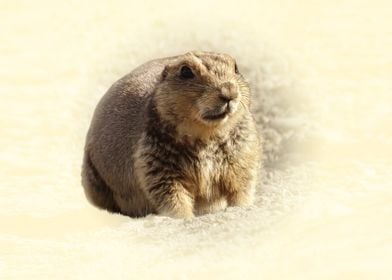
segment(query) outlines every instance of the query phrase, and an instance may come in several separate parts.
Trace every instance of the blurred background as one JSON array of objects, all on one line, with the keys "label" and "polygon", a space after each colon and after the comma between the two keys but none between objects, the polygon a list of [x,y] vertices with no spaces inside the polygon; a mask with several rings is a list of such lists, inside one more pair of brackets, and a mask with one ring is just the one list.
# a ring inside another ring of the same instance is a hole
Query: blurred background
[{"label": "blurred background", "polygon": [[[0,15],[0,274],[0,279],[84,279],[123,278],[212,279],[216,278],[317,279],[390,279],[392,256],[392,4],[386,0],[368,1],[229,1],[16,1],[0,0]],[[232,208],[222,212],[185,221],[153,216],[135,219],[100,211],[87,203],[79,181],[84,140],[96,103],[113,82],[147,60],[184,53],[190,50],[203,50],[229,53],[236,58],[241,71],[250,82],[254,96],[252,108],[265,141],[265,169],[254,206],[246,209]]]}]

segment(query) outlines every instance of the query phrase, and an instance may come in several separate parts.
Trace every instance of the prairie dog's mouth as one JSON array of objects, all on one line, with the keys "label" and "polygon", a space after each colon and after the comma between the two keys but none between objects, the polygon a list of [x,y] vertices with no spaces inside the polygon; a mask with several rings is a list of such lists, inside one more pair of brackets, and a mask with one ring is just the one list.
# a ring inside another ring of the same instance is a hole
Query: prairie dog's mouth
[{"label": "prairie dog's mouth", "polygon": [[208,120],[218,120],[223,119],[227,116],[228,112],[223,112],[223,113],[212,115],[214,114],[205,115],[204,114],[203,119]]},{"label": "prairie dog's mouth", "polygon": [[231,107],[228,105],[226,104],[221,107],[215,110],[209,111],[203,114],[202,117],[205,120],[211,121],[220,120],[224,119],[231,111]]}]

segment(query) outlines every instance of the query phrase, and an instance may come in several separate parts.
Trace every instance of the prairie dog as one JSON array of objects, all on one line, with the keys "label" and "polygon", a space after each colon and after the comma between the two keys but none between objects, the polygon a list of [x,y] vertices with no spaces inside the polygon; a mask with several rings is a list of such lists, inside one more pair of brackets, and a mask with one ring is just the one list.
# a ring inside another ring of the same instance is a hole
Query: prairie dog
[{"label": "prairie dog", "polygon": [[210,52],[190,52],[179,56],[153,60],[142,65],[115,83],[103,97],[97,106],[86,138],[85,151],[82,172],[82,183],[87,197],[91,203],[100,208],[134,217],[140,217],[152,213],[177,218],[187,218],[221,209],[227,206],[246,206],[252,203],[255,186],[261,163],[261,140],[257,133],[255,123],[250,111],[250,90],[247,83],[239,72],[235,60],[228,55]]}]

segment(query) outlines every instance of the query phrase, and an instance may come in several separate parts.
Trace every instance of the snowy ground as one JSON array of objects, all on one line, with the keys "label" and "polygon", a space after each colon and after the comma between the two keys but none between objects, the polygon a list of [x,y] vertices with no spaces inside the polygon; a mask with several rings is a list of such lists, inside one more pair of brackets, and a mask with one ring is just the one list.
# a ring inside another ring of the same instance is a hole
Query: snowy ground
[{"label": "snowy ground", "polygon": [[[391,279],[392,269],[392,7],[389,1],[248,1],[144,1],[142,5],[137,1],[0,1],[0,208],[0,279],[144,279],[151,277],[167,279],[253,278],[274,279]],[[255,92],[254,111],[266,140],[266,167],[263,185],[259,186],[256,204],[248,209],[231,208],[226,211],[185,221],[153,216],[140,219],[132,219],[98,210],[87,203],[80,184],[80,170],[83,142],[96,103],[109,86],[118,78],[149,59],[186,52],[195,49],[212,50],[230,53],[237,58],[240,68],[249,79]]]}]

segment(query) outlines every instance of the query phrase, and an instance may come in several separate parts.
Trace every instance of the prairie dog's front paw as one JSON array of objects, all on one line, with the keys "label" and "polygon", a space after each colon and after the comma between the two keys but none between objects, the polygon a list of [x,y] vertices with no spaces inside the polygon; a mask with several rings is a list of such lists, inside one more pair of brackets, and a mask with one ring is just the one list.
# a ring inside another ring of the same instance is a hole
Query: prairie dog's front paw
[{"label": "prairie dog's front paw", "polygon": [[249,193],[241,192],[237,192],[230,194],[227,199],[228,205],[229,206],[235,206],[244,207],[249,206],[253,204],[253,195]]}]

